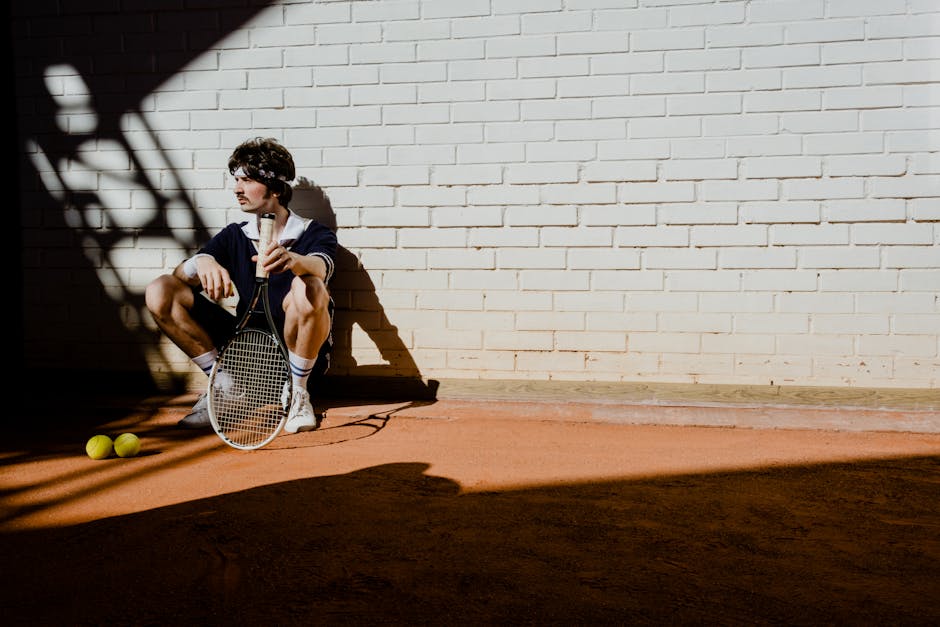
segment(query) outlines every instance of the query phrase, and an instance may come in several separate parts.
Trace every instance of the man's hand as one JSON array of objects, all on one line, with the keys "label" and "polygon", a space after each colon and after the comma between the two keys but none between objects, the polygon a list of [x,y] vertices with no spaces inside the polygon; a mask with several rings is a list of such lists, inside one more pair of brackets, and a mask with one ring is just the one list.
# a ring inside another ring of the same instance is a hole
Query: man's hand
[{"label": "man's hand", "polygon": [[[265,254],[263,268],[268,274],[278,274],[292,268],[294,264],[293,259],[297,255],[291,253],[276,241],[270,242]],[[252,259],[257,261],[257,255]]]},{"label": "man's hand", "polygon": [[263,266],[265,271],[270,274],[277,274],[290,270],[295,276],[314,276],[324,280],[326,276],[326,265],[320,257],[313,255],[303,255],[289,251],[283,246],[276,242],[272,241],[267,250]]},{"label": "man's hand", "polygon": [[196,258],[197,275],[201,285],[208,296],[214,300],[219,300],[233,294],[233,285],[228,271],[216,261],[213,257],[207,255]]}]

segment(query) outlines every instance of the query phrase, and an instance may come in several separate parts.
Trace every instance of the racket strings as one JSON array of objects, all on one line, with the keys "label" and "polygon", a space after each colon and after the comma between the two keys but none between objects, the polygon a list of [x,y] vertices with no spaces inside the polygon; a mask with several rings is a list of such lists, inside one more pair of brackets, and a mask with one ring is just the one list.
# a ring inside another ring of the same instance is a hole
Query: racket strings
[{"label": "racket strings", "polygon": [[285,418],[290,401],[289,370],[277,340],[272,334],[256,329],[247,329],[238,333],[220,356],[210,388],[211,401],[217,432],[233,446],[240,448],[256,448],[266,443],[278,433]]}]

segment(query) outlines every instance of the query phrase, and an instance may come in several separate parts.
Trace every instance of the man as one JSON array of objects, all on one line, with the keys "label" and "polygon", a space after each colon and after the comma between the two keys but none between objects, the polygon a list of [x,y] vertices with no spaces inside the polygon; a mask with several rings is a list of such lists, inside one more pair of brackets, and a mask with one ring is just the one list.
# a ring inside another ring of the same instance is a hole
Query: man
[{"label": "man", "polygon": [[[288,209],[296,170],[291,153],[271,137],[247,139],[234,150],[227,165],[234,178],[234,193],[242,211],[249,215],[247,221],[229,224],[200,249],[197,254],[179,264],[172,273],[160,276],[147,286],[144,300],[157,325],[208,377],[218,357],[218,351],[233,334],[253,289],[259,217],[267,212],[276,215],[273,236],[265,256],[264,269],[270,273],[268,291],[274,319],[288,350],[294,391],[284,432],[293,433],[318,427],[307,387],[311,373],[322,374],[329,366],[333,304],[327,286],[334,269],[337,241],[333,230],[312,220],[304,219]],[[202,394],[190,413],[178,423],[184,427],[201,428],[210,426],[206,394]],[[234,314],[223,307],[233,295],[240,295]]]}]

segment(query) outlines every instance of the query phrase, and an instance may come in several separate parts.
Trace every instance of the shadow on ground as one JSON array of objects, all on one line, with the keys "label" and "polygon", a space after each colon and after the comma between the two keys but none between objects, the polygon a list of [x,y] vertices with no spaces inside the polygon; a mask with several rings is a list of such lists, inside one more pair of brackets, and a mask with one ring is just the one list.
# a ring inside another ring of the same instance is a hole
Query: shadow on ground
[{"label": "shadow on ground", "polygon": [[240,625],[383,624],[475,625],[484,624],[787,624],[935,624],[940,617],[937,601],[940,569],[940,457],[909,458],[545,487],[469,494],[450,478],[427,475],[428,465],[414,462],[387,464],[340,475],[297,480],[74,526],[0,535],[4,621],[7,625],[158,624]]}]

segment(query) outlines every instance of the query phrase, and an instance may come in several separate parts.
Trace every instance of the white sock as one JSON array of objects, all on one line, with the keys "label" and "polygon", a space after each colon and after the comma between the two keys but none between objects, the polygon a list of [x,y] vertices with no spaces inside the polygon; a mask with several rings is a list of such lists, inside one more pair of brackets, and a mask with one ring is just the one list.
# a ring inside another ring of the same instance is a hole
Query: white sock
[{"label": "white sock", "polygon": [[212,349],[212,350],[201,355],[192,358],[192,360],[207,376],[210,374],[213,367],[218,358],[219,353],[217,349]]},{"label": "white sock", "polygon": [[316,359],[307,359],[299,356],[293,352],[289,352],[289,359],[291,368],[293,383],[294,387],[301,387],[305,388],[308,379],[316,362]]}]

